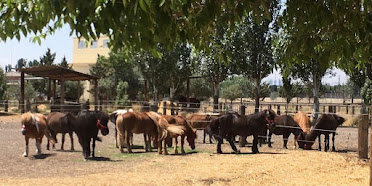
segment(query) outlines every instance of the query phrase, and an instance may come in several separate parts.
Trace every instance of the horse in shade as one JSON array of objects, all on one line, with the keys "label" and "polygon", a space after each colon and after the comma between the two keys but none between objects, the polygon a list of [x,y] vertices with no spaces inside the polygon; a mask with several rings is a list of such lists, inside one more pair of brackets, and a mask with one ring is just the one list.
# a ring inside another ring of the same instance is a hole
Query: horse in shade
[{"label": "horse in shade", "polygon": [[273,123],[276,115],[274,111],[269,109],[257,113],[246,116],[241,115],[235,112],[233,113],[228,113],[223,115],[211,123],[211,130],[214,137],[218,140],[217,149],[217,153],[222,153],[221,146],[224,138],[229,142],[231,147],[235,153],[239,152],[236,147],[234,143],[234,136],[239,134],[242,138],[246,138],[248,136],[253,135],[254,139],[253,140],[252,153],[258,153],[258,139],[259,135],[263,133],[267,128],[267,124]]},{"label": "horse in shade", "polygon": [[25,151],[23,155],[25,157],[27,157],[29,153],[29,140],[30,138],[34,138],[36,142],[37,151],[36,149],[36,151],[37,155],[41,155],[41,145],[44,134],[52,143],[52,144],[56,143],[56,139],[51,137],[49,129],[48,130],[47,120],[45,116],[41,114],[28,112],[21,115],[21,132],[23,136],[24,134],[25,140]]},{"label": "horse in shade", "polygon": [[268,145],[270,147],[272,147],[271,142],[272,133],[273,134],[278,135],[282,135],[283,137],[283,148],[287,148],[288,137],[292,134],[296,137],[295,138],[303,131],[299,125],[294,120],[291,116],[287,115],[282,115],[280,116],[275,117],[274,121],[275,122],[270,125],[268,125],[269,130]]},{"label": "horse in shade", "polygon": [[[85,160],[86,161],[90,155],[91,154],[94,158],[95,156],[95,144],[96,140],[101,142],[101,140],[98,136],[98,132],[101,131],[102,136],[105,136],[109,134],[109,130],[107,125],[109,120],[109,116],[105,113],[100,111],[95,111],[83,110],[78,113],[77,118],[77,122],[75,122],[74,130],[78,137],[79,141],[80,144],[83,150],[84,161]],[[92,142],[92,155],[91,153],[90,144],[91,140]]]}]

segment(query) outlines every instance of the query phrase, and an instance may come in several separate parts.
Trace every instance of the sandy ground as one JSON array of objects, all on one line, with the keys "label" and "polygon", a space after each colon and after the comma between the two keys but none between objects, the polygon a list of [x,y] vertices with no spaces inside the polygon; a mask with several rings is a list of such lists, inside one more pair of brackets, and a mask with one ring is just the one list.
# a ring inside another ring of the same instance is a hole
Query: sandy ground
[{"label": "sandy ground", "polygon": [[[336,145],[337,152],[320,152],[316,150],[307,151],[294,149],[292,135],[288,143],[289,150],[282,149],[282,136],[273,136],[274,148],[269,148],[265,145],[259,149],[261,154],[251,154],[251,147],[240,148],[242,154],[230,154],[231,149],[227,144],[223,144],[223,150],[227,154],[216,154],[216,144],[202,144],[202,135],[201,130],[198,135],[196,150],[192,151],[187,145],[187,155],[171,155],[167,156],[159,155],[155,152],[145,153],[141,147],[143,143],[142,135],[135,135],[135,143],[138,147],[133,154],[121,153],[114,147],[114,136],[112,130],[108,136],[102,137],[103,142],[97,144],[96,149],[97,158],[84,162],[81,153],[81,148],[75,135],[75,151],[60,151],[60,143],[56,144],[57,150],[46,151],[46,139],[43,140],[41,156],[34,156],[36,148],[34,140],[30,140],[30,157],[22,157],[24,149],[24,138],[20,132],[20,116],[0,116],[0,185],[137,185],[251,185],[255,184],[268,185],[368,185],[369,181],[369,169],[368,162],[356,159],[357,130],[353,128],[337,128]],[[66,135],[65,149],[70,149],[70,138]],[[113,129],[113,124],[110,124],[110,129]],[[169,150],[172,154],[174,150]]]}]

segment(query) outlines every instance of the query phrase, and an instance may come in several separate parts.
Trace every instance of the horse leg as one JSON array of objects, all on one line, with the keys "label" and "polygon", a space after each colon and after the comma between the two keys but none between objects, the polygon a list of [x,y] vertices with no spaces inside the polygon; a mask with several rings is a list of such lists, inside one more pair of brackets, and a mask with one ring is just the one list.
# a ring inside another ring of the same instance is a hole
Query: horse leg
[{"label": "horse leg", "polygon": [[213,144],[212,139],[212,135],[213,134],[209,133],[209,138],[210,144]]},{"label": "horse leg", "polygon": [[[115,134],[116,138],[115,143],[116,148],[119,148],[118,143],[118,137],[117,139],[118,134],[116,126],[115,127]],[[115,125],[116,125],[116,124],[115,123]]]},{"label": "horse leg", "polygon": [[284,133],[283,136],[283,148],[288,149],[287,146],[288,139],[290,135],[290,133]]},{"label": "horse leg", "polygon": [[270,147],[272,147],[271,142],[272,133],[273,132],[269,131],[268,138],[268,147],[272,148]]},{"label": "horse leg", "polygon": [[69,134],[71,142],[71,151],[74,151],[74,145],[73,136],[73,132],[69,132]]},{"label": "horse leg", "polygon": [[29,156],[28,155],[29,149],[29,145],[28,147],[29,143],[29,138],[25,136],[25,142],[26,146],[25,147],[25,151],[23,155],[25,157]]},{"label": "horse leg", "polygon": [[228,136],[228,138],[227,139],[232,149],[235,153],[240,153],[240,151],[238,151],[234,143],[234,137],[232,136]]},{"label": "horse leg", "polygon": [[257,145],[258,145],[258,135],[254,135],[253,137],[255,138],[253,140],[252,151],[254,154],[259,153]]},{"label": "horse leg", "polygon": [[325,139],[324,140],[325,144],[325,148],[324,151],[328,151],[329,149],[329,134],[325,134]]},{"label": "horse leg", "polygon": [[318,150],[321,151],[321,135],[319,135],[318,138]]},{"label": "horse leg", "polygon": [[159,136],[157,141],[158,147],[157,145],[158,151],[159,152],[157,153],[162,154],[162,141],[160,136]]},{"label": "horse leg", "polygon": [[[145,152],[148,152],[148,142],[146,136],[146,135],[144,132],[143,134],[145,145]],[[130,144],[129,143],[129,145],[130,145]]]},{"label": "horse leg", "polygon": [[167,147],[167,143],[166,139],[164,139],[162,140],[164,144],[163,143],[164,147],[163,146],[164,149],[164,155],[168,155]]},{"label": "horse leg", "polygon": [[181,153],[184,154],[185,154],[184,145],[185,136],[181,136]]},{"label": "horse leg", "polygon": [[218,139],[217,148],[217,152],[218,154],[222,154],[221,145],[223,143],[223,139],[221,138]]},{"label": "horse leg", "polygon": [[126,130],[125,134],[125,138],[127,149],[129,153],[133,153],[131,149],[130,143],[130,139],[131,133],[129,130]]},{"label": "horse leg", "polygon": [[[244,147],[247,143],[246,138],[248,137],[246,136],[240,136],[239,143],[239,147]],[[235,141],[235,138],[234,139]]]},{"label": "horse leg", "polygon": [[177,150],[178,141],[176,136],[174,139],[175,146],[174,144],[174,153],[177,154],[178,154],[178,148]]},{"label": "horse leg", "polygon": [[204,129],[203,132],[203,144],[207,143],[205,142],[206,134],[206,129]]},{"label": "horse leg", "polygon": [[[95,157],[95,141],[96,141],[93,137],[92,144],[92,157]],[[89,142],[90,144],[90,139]],[[88,154],[90,154],[89,152]],[[88,146],[89,146],[89,145],[88,144]],[[89,148],[89,150],[90,150],[90,149]]]},{"label": "horse leg", "polygon": [[62,133],[62,137],[61,150],[64,151],[64,147],[65,137],[65,133]]},{"label": "horse leg", "polygon": [[332,151],[335,152],[336,151],[335,148],[335,142],[334,144],[335,138],[335,132],[333,132],[332,135],[332,140],[333,144],[332,147]]},{"label": "horse leg", "polygon": [[[148,144],[149,152],[152,152],[152,148],[151,143],[152,139],[152,135],[148,135]],[[133,140],[133,137],[131,139]],[[132,140],[132,145],[133,143],[133,142]]]},{"label": "horse leg", "polygon": [[48,150],[50,150],[50,141],[51,140],[47,139],[47,143],[46,148]]},{"label": "horse leg", "polygon": [[37,155],[41,155],[41,147],[40,146],[42,138],[35,138],[36,142],[36,147],[37,147],[36,151]]},{"label": "horse leg", "polygon": [[[56,139],[57,134],[53,134],[53,138]],[[52,149],[55,149],[55,144],[52,144]]]}]

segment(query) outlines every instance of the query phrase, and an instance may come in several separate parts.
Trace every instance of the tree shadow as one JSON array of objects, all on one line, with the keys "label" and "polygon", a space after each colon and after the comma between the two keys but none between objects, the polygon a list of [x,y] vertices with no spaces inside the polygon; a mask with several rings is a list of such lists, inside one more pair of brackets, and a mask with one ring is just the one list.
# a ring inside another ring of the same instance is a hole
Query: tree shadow
[{"label": "tree shadow", "polygon": [[48,154],[50,153],[47,153],[39,155],[34,155],[29,158],[32,159],[45,159],[52,156],[53,156],[57,155],[54,153]]}]

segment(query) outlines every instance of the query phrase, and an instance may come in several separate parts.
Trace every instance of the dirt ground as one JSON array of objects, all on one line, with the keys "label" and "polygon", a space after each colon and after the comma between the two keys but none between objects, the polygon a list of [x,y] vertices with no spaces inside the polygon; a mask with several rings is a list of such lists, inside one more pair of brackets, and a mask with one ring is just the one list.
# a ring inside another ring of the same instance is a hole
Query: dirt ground
[{"label": "dirt ground", "polygon": [[[59,142],[56,146],[56,150],[46,151],[46,138],[43,139],[42,150],[43,154],[39,156],[34,156],[36,148],[34,139],[30,141],[30,157],[22,157],[24,150],[24,138],[20,131],[20,115],[0,116],[0,185],[138,185],[249,185],[258,184],[269,185],[273,184],[278,185],[369,185],[369,169],[368,162],[357,159],[357,128],[337,128],[336,145],[337,152],[320,152],[316,150],[307,151],[294,149],[292,135],[287,150],[281,148],[283,143],[281,136],[273,136],[274,148],[269,148],[265,145],[259,148],[260,154],[251,154],[251,147],[240,148],[242,154],[229,154],[233,150],[225,143],[222,150],[227,154],[216,154],[216,144],[202,144],[202,131],[198,135],[196,150],[192,151],[187,144],[186,149],[188,153],[184,155],[171,155],[167,156],[159,155],[155,152],[149,153],[144,153],[142,135],[135,135],[134,144],[138,146],[134,154],[121,153],[114,146],[113,124],[110,124],[110,135],[102,137],[103,142],[98,142],[96,149],[97,157],[84,163],[79,143],[75,135],[75,151],[60,151],[61,134],[57,135]],[[65,149],[70,149],[70,138],[66,135]],[[173,149],[169,151],[173,154]]]}]

